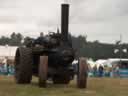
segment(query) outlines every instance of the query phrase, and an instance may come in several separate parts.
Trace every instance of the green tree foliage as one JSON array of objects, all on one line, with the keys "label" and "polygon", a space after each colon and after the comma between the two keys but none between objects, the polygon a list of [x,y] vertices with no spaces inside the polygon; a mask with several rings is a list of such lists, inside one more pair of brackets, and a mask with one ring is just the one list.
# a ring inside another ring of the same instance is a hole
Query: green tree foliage
[{"label": "green tree foliage", "polygon": [[95,60],[100,59],[115,58],[120,58],[120,53],[121,51],[122,57],[123,58],[128,58],[128,54],[127,56],[128,53],[125,53],[121,50],[123,49],[127,49],[128,51],[128,44],[123,44],[121,45],[122,47],[120,51],[120,52],[114,53],[115,48],[116,49],[119,49],[120,48],[120,44],[119,46],[118,42],[115,44],[100,43],[98,40],[96,40],[92,42],[87,41],[87,38],[82,36],[80,36],[76,37],[72,36],[72,40],[73,46],[75,49],[76,51],[77,49],[77,54],[78,58],[80,56],[84,56],[88,58],[93,58]]},{"label": "green tree foliage", "polygon": [[5,45],[10,43],[10,38],[3,36],[0,38],[0,45]]},{"label": "green tree foliage", "polygon": [[2,36],[0,39],[0,45],[5,45],[8,44],[6,45],[16,46],[20,46],[21,44],[21,42],[23,38],[22,34],[13,32],[10,37],[8,37]]},{"label": "green tree foliage", "polygon": [[21,42],[23,38],[23,36],[19,33],[15,34],[17,33],[13,32],[10,37],[10,45],[16,46],[17,44],[18,46],[21,45]]}]

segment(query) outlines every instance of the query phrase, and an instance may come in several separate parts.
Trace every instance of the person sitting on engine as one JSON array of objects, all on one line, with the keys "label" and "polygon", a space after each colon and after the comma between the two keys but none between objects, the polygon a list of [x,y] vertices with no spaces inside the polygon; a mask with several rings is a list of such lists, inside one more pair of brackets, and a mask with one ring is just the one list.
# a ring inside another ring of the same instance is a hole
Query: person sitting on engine
[{"label": "person sitting on engine", "polygon": [[43,32],[41,32],[39,37],[35,40],[34,44],[36,45],[34,46],[44,46],[45,40]]}]

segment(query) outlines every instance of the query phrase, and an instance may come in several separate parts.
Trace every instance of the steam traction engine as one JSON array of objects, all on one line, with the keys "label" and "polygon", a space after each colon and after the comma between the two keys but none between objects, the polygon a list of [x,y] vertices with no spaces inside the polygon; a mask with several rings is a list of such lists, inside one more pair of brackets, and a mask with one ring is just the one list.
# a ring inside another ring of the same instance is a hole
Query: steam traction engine
[{"label": "steam traction engine", "polygon": [[[58,33],[51,32],[47,35],[44,37],[40,37],[37,39],[30,42],[24,47],[21,47],[17,48],[16,54],[15,57],[15,77],[16,83],[21,84],[28,84],[30,83],[32,79],[32,75],[39,77],[39,86],[42,87],[46,87],[47,83],[46,83],[49,79],[53,81],[54,84],[68,84],[73,78],[74,74],[74,70],[72,66],[72,62],[74,59],[75,53],[72,47],[71,39],[70,38],[68,34],[68,26],[69,8],[69,4],[62,4],[61,28],[61,33],[57,32]],[[79,58],[78,68],[77,75],[77,84],[79,88],[84,88],[86,87],[87,71],[87,67],[85,58]]]}]

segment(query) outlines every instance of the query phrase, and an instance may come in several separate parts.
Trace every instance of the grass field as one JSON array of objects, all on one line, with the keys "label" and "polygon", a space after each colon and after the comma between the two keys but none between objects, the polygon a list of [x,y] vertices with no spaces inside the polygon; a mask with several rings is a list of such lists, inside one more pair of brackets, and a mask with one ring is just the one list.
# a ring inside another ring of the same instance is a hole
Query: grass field
[{"label": "grass field", "polygon": [[14,81],[13,77],[0,77],[0,96],[128,96],[128,79],[112,78],[88,78],[88,82],[87,89],[80,89],[76,88],[76,85],[75,80],[73,81],[68,85],[54,85],[50,83],[49,83],[47,88],[39,88],[37,84],[37,78],[34,78],[34,79],[30,85],[16,85]]}]

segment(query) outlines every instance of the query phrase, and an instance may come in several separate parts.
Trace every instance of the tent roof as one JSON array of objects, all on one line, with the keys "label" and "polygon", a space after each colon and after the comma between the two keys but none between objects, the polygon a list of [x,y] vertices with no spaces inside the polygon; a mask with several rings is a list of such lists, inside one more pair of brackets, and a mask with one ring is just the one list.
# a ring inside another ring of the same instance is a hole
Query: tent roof
[{"label": "tent roof", "polygon": [[15,51],[16,53],[17,46],[0,46],[0,54],[1,58],[3,56],[15,56]]}]

